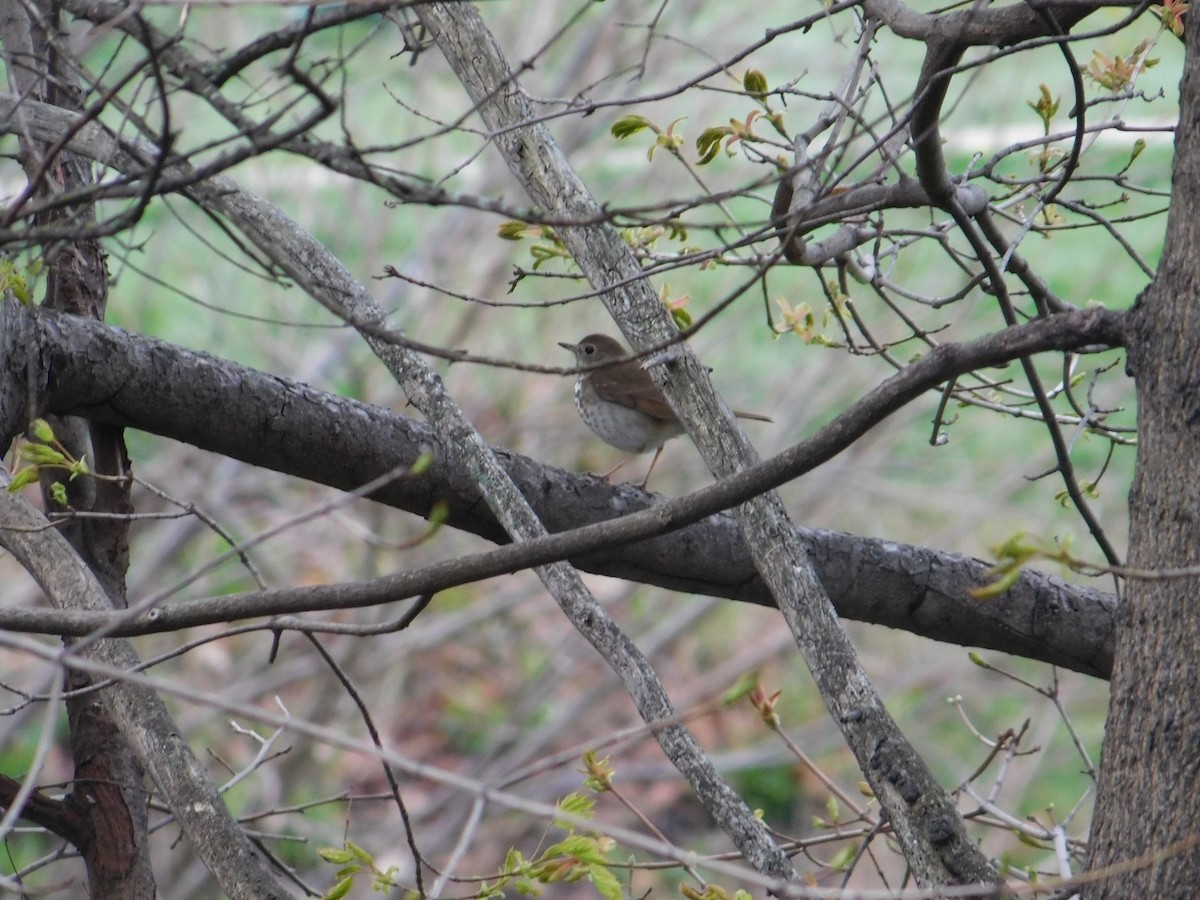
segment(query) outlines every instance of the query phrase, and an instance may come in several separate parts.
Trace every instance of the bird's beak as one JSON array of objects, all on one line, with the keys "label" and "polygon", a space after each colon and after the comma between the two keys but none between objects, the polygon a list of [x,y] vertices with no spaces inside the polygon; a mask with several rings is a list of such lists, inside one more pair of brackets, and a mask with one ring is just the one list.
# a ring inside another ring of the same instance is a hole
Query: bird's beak
[{"label": "bird's beak", "polygon": [[558,342],[558,346],[559,346],[569,351],[573,352],[575,348],[575,345],[570,343],[564,342]]}]

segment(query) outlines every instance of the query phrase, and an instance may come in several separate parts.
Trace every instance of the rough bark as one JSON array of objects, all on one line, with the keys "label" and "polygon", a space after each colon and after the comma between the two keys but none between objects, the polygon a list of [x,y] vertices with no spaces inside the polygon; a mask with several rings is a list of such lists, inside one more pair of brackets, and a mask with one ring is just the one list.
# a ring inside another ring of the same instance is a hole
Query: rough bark
[{"label": "rough bark", "polygon": [[[1195,897],[1200,878],[1200,656],[1196,649],[1200,632],[1200,578],[1130,582],[1119,621],[1109,711],[1093,830],[1090,870],[1100,880],[1086,889],[1086,897],[1116,900],[1133,897]],[[1200,478],[1200,253],[1200,34],[1194,14],[1189,14],[1173,177],[1173,195],[1163,256],[1157,275],[1139,302],[1128,357],[1137,384],[1139,433],[1136,473],[1130,496],[1130,565],[1139,569],[1175,568],[1200,564]]]},{"label": "rough bark", "polygon": [[[155,897],[156,889],[149,857],[148,800],[142,767],[104,703],[90,694],[73,694],[66,701],[75,776],[70,792],[62,801],[79,820],[74,843],[86,864],[90,897],[126,900]],[[58,44],[60,37],[57,11],[48,1],[34,4],[5,3],[0,14],[9,79],[13,91],[71,111],[79,110],[79,96],[70,67],[60,63]],[[46,248],[43,257],[47,273],[44,307],[98,320],[104,319],[108,289],[105,255],[97,240],[82,240]],[[75,520],[61,532],[97,578],[114,609],[125,606],[125,574],[128,562],[128,521],[118,518]],[[47,196],[89,187],[94,181],[90,160],[69,152],[53,153],[54,148],[22,134],[21,160],[35,196]],[[98,475],[120,477],[129,471],[121,428],[91,425],[75,417],[51,417],[56,436],[78,458],[87,458]],[[121,515],[131,512],[127,482],[68,478],[62,473],[42,475],[43,496],[48,508],[53,506],[52,489],[62,490],[72,509]],[[95,220],[91,203],[45,211],[34,219],[38,225],[84,230]],[[91,679],[81,673],[64,674],[69,692],[89,687]]]},{"label": "rough bark", "polygon": [[[0,393],[0,429],[45,412],[84,414],[92,421],[149,431],[260,466],[346,491],[414,461],[426,447],[440,448],[438,436],[425,423],[212,357],[81,319],[41,313],[10,303],[4,309],[4,388]],[[982,603],[967,593],[988,580],[986,562],[957,554],[850,534],[802,529],[818,574],[842,616],[902,629],[938,640],[1027,656],[1100,677],[1108,676],[1116,600],[1111,594],[1027,570],[1004,595]],[[773,602],[754,566],[740,529],[731,515],[716,515],[663,536],[571,557],[584,570],[685,591],[769,605]],[[550,531],[560,532],[662,506],[663,498],[564,471],[498,448],[510,474]],[[471,478],[439,451],[423,478],[397,480],[371,496],[380,502],[424,516],[438,500],[449,504],[448,524],[494,541],[507,540]],[[15,610],[0,612],[4,627],[27,629]],[[35,394],[42,406],[31,410],[24,405]]]},{"label": "rough bark", "polygon": [[[1002,600],[980,605],[966,597],[964,588],[978,585],[986,566],[978,561],[885,542],[813,531],[808,534],[815,562],[842,615],[902,628],[940,640],[1025,655],[1104,677],[1110,667],[1113,597],[1096,590],[1068,587],[1035,574]],[[393,466],[376,467],[412,436],[418,444],[429,434],[405,422],[362,435],[378,452],[359,445],[351,454],[338,444],[328,456],[311,444],[298,453],[292,439],[304,432],[338,441],[348,433],[333,420],[302,425],[296,417],[349,414],[358,428],[364,415],[354,404],[304,389],[301,396],[270,405],[287,413],[279,429],[265,429],[247,406],[252,395],[294,391],[285,381],[255,373],[255,391],[240,391],[238,408],[229,407],[229,391],[222,395],[220,428],[207,419],[203,428],[188,427],[201,421],[169,402],[154,387],[174,384],[170,378],[157,379],[142,395],[157,415],[133,417],[129,404],[137,395],[123,397],[120,407],[96,391],[88,404],[108,406],[88,415],[170,436],[253,463],[341,487],[360,485]],[[722,517],[721,535],[689,529],[668,540],[636,545],[575,561],[587,570],[682,590],[765,603],[772,603],[740,537],[726,539],[738,526]],[[565,478],[563,473],[510,453],[510,468],[550,530],[555,531],[643,508],[650,499],[588,480]],[[71,134],[67,146],[129,173],[143,170],[153,148],[120,144],[95,121],[80,125],[69,113],[44,104],[0,96],[0,128],[27,129],[44,141]],[[229,210],[236,220],[253,220],[265,231],[262,240],[274,246],[293,246],[294,225],[223,177],[209,177],[192,189],[198,202]],[[437,493],[451,501],[451,524],[497,540],[504,535],[463,473],[434,469],[429,480],[450,479]],[[424,515],[431,503],[424,481],[389,489],[386,502]],[[227,387],[244,376],[243,371],[205,366],[205,377]],[[252,424],[249,442],[227,434],[236,422]],[[0,427],[10,427],[13,411],[0,408]],[[733,555],[709,552],[709,548],[729,546]],[[264,432],[277,431],[279,440],[260,440]],[[166,367],[174,375],[174,363],[160,359],[154,365]],[[142,351],[130,346],[121,352],[153,352],[153,342]],[[178,172],[187,183],[196,184],[193,174]],[[20,354],[7,354],[10,364],[20,364]],[[0,396],[0,406],[14,398]]]}]

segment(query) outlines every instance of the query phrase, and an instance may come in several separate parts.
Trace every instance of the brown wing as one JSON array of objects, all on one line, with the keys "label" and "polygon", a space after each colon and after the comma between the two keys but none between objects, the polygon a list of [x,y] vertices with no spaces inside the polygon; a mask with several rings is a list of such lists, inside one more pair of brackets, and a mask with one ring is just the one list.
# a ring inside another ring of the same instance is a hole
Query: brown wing
[{"label": "brown wing", "polygon": [[636,410],[656,420],[664,422],[676,421],[676,417],[658,388],[648,374],[635,363],[624,363],[605,370],[599,370],[593,376],[593,388],[601,398],[624,407]]},{"label": "brown wing", "polygon": [[677,417],[658,388],[647,375],[647,385],[638,387],[632,391],[630,396],[631,402],[625,404],[654,419],[665,422],[677,422]]},{"label": "brown wing", "polygon": [[[601,398],[628,408],[635,409],[656,420],[663,422],[675,422],[677,418],[657,386],[646,372],[634,364],[624,364],[609,370],[602,370],[593,379],[593,386]],[[735,410],[735,415],[740,418],[765,422],[774,422],[769,416],[739,410]]]},{"label": "brown wing", "polygon": [[[627,408],[634,409],[660,422],[676,422],[677,418],[652,378],[636,362],[625,362],[609,368],[596,371],[592,376],[592,386],[598,396],[605,400]],[[736,410],[734,414],[740,418],[768,422],[774,421],[763,415]],[[596,338],[585,339],[585,343]]]}]

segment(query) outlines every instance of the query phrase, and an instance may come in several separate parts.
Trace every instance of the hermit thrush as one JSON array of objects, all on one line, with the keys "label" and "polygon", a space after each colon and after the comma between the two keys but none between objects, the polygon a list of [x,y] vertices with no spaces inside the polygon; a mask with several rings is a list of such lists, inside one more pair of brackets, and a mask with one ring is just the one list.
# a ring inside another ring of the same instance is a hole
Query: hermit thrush
[{"label": "hermit thrush", "polygon": [[[640,486],[644,488],[667,440],[682,434],[685,430],[658,387],[637,361],[630,360],[621,344],[612,338],[601,334],[591,334],[577,344],[559,342],[560,346],[574,353],[579,367],[612,362],[614,364],[579,374],[574,393],[576,407],[586,425],[605,442],[635,455],[656,447],[656,454]],[[770,422],[766,416],[736,411],[738,417]],[[605,474],[606,480],[618,469],[619,465]]]}]

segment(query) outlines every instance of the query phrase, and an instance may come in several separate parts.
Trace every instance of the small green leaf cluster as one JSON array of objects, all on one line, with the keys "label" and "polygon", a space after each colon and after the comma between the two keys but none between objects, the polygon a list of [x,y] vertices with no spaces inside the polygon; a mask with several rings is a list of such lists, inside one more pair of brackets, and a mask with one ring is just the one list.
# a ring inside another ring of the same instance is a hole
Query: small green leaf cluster
[{"label": "small green leaf cluster", "polygon": [[[995,549],[996,561],[987,574],[996,580],[973,589],[969,593],[974,599],[981,600],[991,599],[1004,593],[1013,585],[1027,564],[1035,560],[1052,560],[1079,571],[1093,571],[1097,568],[1071,555],[1071,536],[1065,536],[1054,543],[1038,540],[1022,532],[1011,537]],[[1084,492],[1094,496],[1095,485],[1083,484]],[[1066,502],[1066,496],[1064,491],[1060,502]]]},{"label": "small green leaf cluster", "polygon": [[1116,93],[1132,85],[1140,73],[1157,65],[1160,59],[1147,56],[1151,46],[1150,40],[1141,40],[1128,56],[1123,57],[1119,55],[1111,58],[1098,50],[1093,50],[1093,58],[1082,71],[1083,75],[1105,90]]},{"label": "small green leaf cluster", "polygon": [[850,298],[838,290],[835,284],[828,285],[830,292],[830,302],[818,313],[805,301],[793,306],[784,297],[777,297],[775,301],[780,310],[780,319],[772,324],[776,338],[789,333],[794,334],[810,345],[834,348],[842,348],[843,342],[822,332],[833,322],[845,318]]},{"label": "small green leaf cluster", "polygon": [[397,880],[398,868],[394,865],[385,870],[378,869],[372,855],[363,848],[347,840],[343,848],[322,848],[318,854],[327,862],[340,866],[334,885],[322,894],[322,900],[341,900],[348,895],[354,884],[357,877],[365,873],[370,873],[372,882],[372,890],[381,893],[388,892],[398,886]]},{"label": "small green leaf cluster", "polygon": [[[780,138],[791,141],[784,125],[782,113],[774,109],[769,102],[769,87],[765,74],[752,68],[743,75],[742,86],[744,91],[759,107],[751,110],[744,119],[729,118],[727,125],[717,125],[704,128],[695,142],[699,165],[705,165],[715,160],[723,145],[727,155],[734,155],[733,147],[739,142],[757,143],[766,140],[755,131],[755,122],[762,121],[769,123]],[[684,137],[675,130],[683,118],[677,119],[664,128],[644,116],[633,114],[618,119],[611,127],[611,133],[617,140],[623,140],[643,131],[649,131],[656,135],[646,154],[651,161],[657,150],[664,149],[682,160]]]},{"label": "small green leaf cluster", "polygon": [[1028,105],[1032,108],[1041,120],[1043,124],[1044,133],[1049,134],[1052,119],[1059,109],[1061,98],[1057,97],[1051,98],[1050,88],[1043,82],[1040,86],[1040,95],[1036,101],[1027,101]]},{"label": "small green leaf cluster", "polygon": [[[496,232],[499,238],[514,241],[533,239],[534,243],[530,247],[534,272],[552,259],[560,259],[570,264],[573,258],[560,237],[550,227],[534,225],[514,220],[503,223]],[[623,240],[635,253],[639,259],[650,258],[660,240],[672,241],[680,244],[676,254],[686,257],[702,253],[701,248],[687,244],[688,234],[686,226],[679,220],[674,219],[660,224],[624,228],[620,233]],[[678,328],[685,330],[692,325],[692,317],[685,307],[690,301],[690,294],[672,298],[668,284],[664,284],[660,292],[663,303],[671,314]],[[699,264],[701,270],[711,268],[719,263],[714,259],[707,259]]]},{"label": "small green leaf cluster", "polygon": [[1185,0],[1164,0],[1163,4],[1149,7],[1151,14],[1159,18],[1162,28],[1169,31],[1177,37],[1182,39],[1184,31],[1183,17],[1187,10],[1189,5]]},{"label": "small green leaf cluster", "polygon": [[647,152],[647,159],[652,161],[657,150],[662,149],[682,159],[681,148],[684,142],[683,136],[676,133],[675,129],[686,117],[679,118],[671,122],[665,129],[645,117],[638,115],[629,115],[617,120],[611,127],[610,131],[614,138],[621,140],[625,139],[644,130],[648,130],[655,134],[655,138]]},{"label": "small green leaf cluster", "polygon": [[[37,481],[44,470],[60,470],[67,473],[68,480],[73,480],[81,475],[91,475],[86,458],[75,459],[57,438],[49,423],[40,418],[31,423],[26,439],[19,449],[18,458],[24,465],[16,471],[8,486],[8,492],[16,492]],[[68,507],[68,503],[65,484],[56,481],[50,488],[53,499],[61,506]]]},{"label": "small green leaf cluster", "polygon": [[683,331],[687,330],[693,323],[693,319],[686,307],[691,301],[691,294],[684,294],[678,297],[672,297],[669,284],[664,282],[660,294],[660,299],[671,315],[676,327]]},{"label": "small green leaf cluster", "polygon": [[[544,848],[531,858],[526,858],[517,848],[510,849],[495,880],[482,881],[475,896],[482,900],[505,897],[510,890],[522,896],[535,897],[541,894],[544,885],[590,883],[604,900],[624,900],[625,891],[612,869],[617,863],[610,857],[617,845],[612,839],[596,833],[580,834],[571,823],[555,819],[555,827],[567,833],[564,838]],[[397,866],[381,870],[371,853],[348,840],[343,847],[322,848],[319,853],[322,859],[339,867],[332,887],[322,894],[322,900],[340,900],[348,896],[359,878],[370,875],[372,891],[386,893],[399,887]],[[575,818],[590,819],[594,813],[594,802],[584,795],[574,792],[562,798],[556,806],[558,810]],[[607,765],[607,760],[597,760],[593,753],[590,764],[600,768]]]},{"label": "small green leaf cluster", "polygon": [[776,133],[787,141],[792,140],[784,126],[782,113],[774,109],[769,102],[769,86],[765,76],[760,70],[750,69],[744,74],[742,84],[744,90],[761,108],[752,110],[743,120],[730,118],[728,125],[715,126],[705,129],[697,139],[696,143],[699,156],[699,164],[704,165],[716,158],[723,141],[726,154],[730,156],[734,155],[733,147],[739,142],[759,142],[763,140],[754,130],[755,122],[760,120],[769,123]]},{"label": "small green leaf cluster", "polygon": [[[499,877],[493,882],[483,884],[477,896],[481,898],[497,898],[505,896],[505,891],[511,889],[524,896],[539,896],[544,885],[563,883],[567,884],[590,883],[601,897],[611,900],[622,900],[625,895],[624,889],[612,870],[615,863],[610,857],[617,845],[612,839],[597,833],[579,834],[573,825],[557,819],[554,826],[567,832],[567,837],[544,848],[533,857],[528,859],[515,847],[508,852]],[[556,808],[576,818],[591,818],[594,812],[594,801],[574,791],[560,800]],[[593,753],[591,763],[601,769],[608,762],[596,760]]]},{"label": "small green leaf cluster", "polygon": [[706,885],[703,891],[698,890],[687,885],[681,886],[680,891],[683,896],[689,900],[752,900],[752,895],[747,891],[740,889],[730,893],[720,886],[711,883]]},{"label": "small green leaf cluster", "polygon": [[552,260],[561,259],[571,264],[573,258],[560,236],[549,226],[533,225],[518,221],[506,221],[497,228],[497,235],[502,239],[514,241],[533,239],[534,243],[530,246],[530,253],[534,259],[533,270],[537,271],[541,266]]},{"label": "small green leaf cluster", "polygon": [[13,260],[7,257],[0,257],[0,294],[11,292],[18,301],[27,306],[32,302],[32,293],[27,276],[35,276],[41,273],[42,267],[40,260],[34,262],[21,271]]}]

